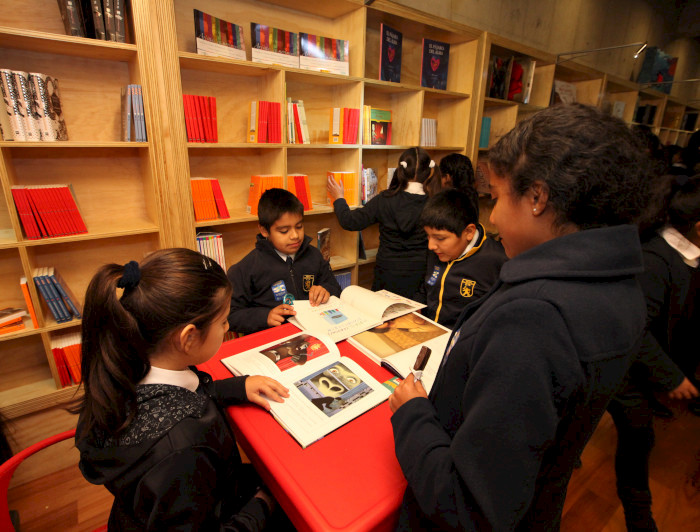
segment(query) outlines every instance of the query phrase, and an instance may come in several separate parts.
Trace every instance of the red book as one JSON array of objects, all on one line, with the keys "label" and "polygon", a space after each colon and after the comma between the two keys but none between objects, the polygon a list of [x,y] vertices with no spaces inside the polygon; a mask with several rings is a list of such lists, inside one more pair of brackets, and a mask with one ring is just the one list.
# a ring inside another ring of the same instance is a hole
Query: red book
[{"label": "red book", "polygon": [[183,93],[183,107],[186,129],[187,142],[192,142],[191,129],[191,116],[190,116],[188,100],[189,95]]},{"label": "red book", "polygon": [[209,142],[209,134],[207,125],[206,110],[203,104],[204,97],[199,95],[194,95],[197,112],[198,122],[200,125],[202,134],[201,135],[201,142]]},{"label": "red book", "polygon": [[205,142],[205,137],[200,106],[199,99],[198,95],[192,95],[192,103],[194,122],[197,129],[197,133],[196,137],[195,142]]},{"label": "red book", "polygon": [[58,187],[47,187],[46,190],[48,196],[53,207],[53,212],[62,235],[74,234],[71,223],[67,219],[67,212],[63,200],[58,191]]},{"label": "red book", "polygon": [[216,179],[212,179],[211,182],[212,190],[216,204],[218,212],[220,218],[229,218],[230,215],[226,205],[225,201],[220,185],[219,181]]},{"label": "red book", "polygon": [[26,235],[30,239],[36,239],[41,238],[41,234],[29,203],[26,189],[17,187],[13,187],[11,190],[18,214]]},{"label": "red book", "polygon": [[350,133],[351,125],[349,115],[350,117],[350,108],[342,107],[343,117],[342,116],[343,123],[343,137],[342,144],[348,144],[349,142]]},{"label": "red book", "polygon": [[62,348],[58,347],[52,347],[52,351],[61,386],[62,388],[71,384],[71,380],[66,365],[65,354]]},{"label": "red book", "polygon": [[64,201],[68,208],[71,217],[76,228],[78,233],[88,233],[87,228],[81,215],[79,211],[72,192],[69,186],[67,186],[61,189],[65,199]]},{"label": "red book", "polygon": [[38,209],[39,215],[46,228],[49,237],[54,237],[60,235],[60,230],[57,226],[51,212],[51,208],[43,188],[39,187],[40,188],[29,188],[28,190],[31,197],[35,200],[35,204]]},{"label": "red book", "polygon": [[300,144],[303,143],[301,124],[298,112],[298,107],[297,103],[293,103],[294,120],[296,143]]},{"label": "red book", "polygon": [[36,202],[34,196],[31,192],[31,189],[25,189],[27,199],[38,227],[40,231],[42,237],[49,237],[49,232],[42,218],[39,211],[39,207]]},{"label": "red book", "polygon": [[60,206],[57,201],[56,197],[54,187],[46,187],[42,189],[50,215],[57,232],[54,236],[64,236],[70,233],[62,218]]},{"label": "red book", "polygon": [[216,97],[210,97],[210,105],[212,120],[212,125],[214,142],[218,142],[218,130],[216,110]]},{"label": "red book", "polygon": [[211,109],[209,99],[210,101],[210,97],[206,96],[202,96],[201,99],[204,112],[205,119],[207,132],[207,142],[214,142],[214,137],[212,123]]},{"label": "red book", "polygon": [[260,101],[260,109],[258,123],[258,143],[268,143],[268,127],[269,105],[270,102],[264,101]]}]

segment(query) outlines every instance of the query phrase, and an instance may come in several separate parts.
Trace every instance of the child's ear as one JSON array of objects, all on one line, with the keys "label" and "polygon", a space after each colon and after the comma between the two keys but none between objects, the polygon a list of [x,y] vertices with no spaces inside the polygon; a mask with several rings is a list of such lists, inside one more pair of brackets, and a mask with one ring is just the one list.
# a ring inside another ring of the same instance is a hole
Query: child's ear
[{"label": "child's ear", "polygon": [[260,233],[264,238],[268,238],[269,236],[269,231],[259,224],[258,227]]},{"label": "child's ear", "polygon": [[477,231],[477,229],[476,225],[472,223],[473,224],[468,224],[465,228],[462,233],[462,236],[466,238],[467,241],[471,241],[474,237]]},{"label": "child's ear", "polygon": [[198,338],[199,332],[197,328],[192,324],[188,324],[182,329],[176,339],[179,341],[179,347],[181,351],[187,352],[193,347],[195,343]]}]

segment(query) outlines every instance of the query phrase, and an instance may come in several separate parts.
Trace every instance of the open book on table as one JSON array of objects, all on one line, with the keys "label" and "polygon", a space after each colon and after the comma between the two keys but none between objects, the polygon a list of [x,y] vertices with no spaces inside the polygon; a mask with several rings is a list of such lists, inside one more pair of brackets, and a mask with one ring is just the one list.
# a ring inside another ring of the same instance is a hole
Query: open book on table
[{"label": "open book on table", "polygon": [[356,285],[352,285],[342,290],[340,298],[331,296],[327,303],[312,307],[308,300],[298,300],[294,302],[295,316],[290,317],[288,321],[305,331],[312,334],[328,336],[332,341],[337,342],[381,324],[389,320],[425,307],[426,305],[408,299],[385,290],[375,292]]},{"label": "open book on table", "polygon": [[289,389],[290,396],[282,404],[270,400],[271,412],[275,418],[304,448],[386,400],[392,393],[350,358],[342,357],[334,343],[302,332],[262,346],[222,359],[222,363],[235,375],[264,375],[275,379]]},{"label": "open book on table", "polygon": [[450,335],[451,331],[435,322],[417,313],[409,313],[387,321],[371,329],[348,338],[348,342],[364,353],[373,360],[401,378],[405,378],[410,374],[421,347],[426,346],[432,349],[432,353],[424,370],[421,381],[426,390],[430,392],[443,357]]}]

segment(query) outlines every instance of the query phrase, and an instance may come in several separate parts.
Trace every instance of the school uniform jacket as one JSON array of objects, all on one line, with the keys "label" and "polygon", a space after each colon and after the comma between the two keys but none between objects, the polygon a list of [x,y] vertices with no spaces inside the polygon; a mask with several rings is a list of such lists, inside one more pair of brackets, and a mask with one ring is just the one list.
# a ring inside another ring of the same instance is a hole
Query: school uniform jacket
[{"label": "school uniform jacket", "polygon": [[507,259],[502,245],[486,236],[483,226],[478,225],[479,238],[474,247],[461,257],[449,262],[441,262],[434,252],[429,252],[426,273],[415,300],[428,304],[422,312],[425,316],[448,328],[452,328],[464,307],[483,296],[497,280],[502,265]]},{"label": "school uniform jacket", "polygon": [[108,524],[110,531],[224,531],[261,530],[268,514],[266,504],[258,499],[240,500],[237,489],[241,460],[231,429],[221,405],[240,403],[246,400],[245,377],[235,377],[214,382],[208,374],[195,370],[201,382],[196,392],[177,386],[162,384],[137,385],[138,415],[119,439],[101,438],[94,434],[77,444],[80,454],[80,469],[87,480],[94,484],[104,485],[115,497]]},{"label": "school uniform jacket", "polygon": [[295,299],[308,300],[308,294],[312,285],[319,285],[329,291],[331,295],[340,296],[341,289],[330,267],[329,262],[324,260],[319,250],[310,245],[311,238],[306,234],[290,268],[268,240],[257,234],[255,249],[228,270],[227,275],[233,287],[229,320],[231,330],[244,333],[250,333],[268,328],[267,317],[271,309],[283,303],[282,299],[285,292],[293,295]]},{"label": "school uniform jacket", "polygon": [[634,276],[642,270],[641,250],[636,228],[628,225],[582,231],[553,239],[518,255],[504,264],[498,281],[487,295],[466,307],[458,321],[429,398],[415,398],[402,405],[392,418],[397,458],[408,481],[398,527],[403,530],[558,530],[571,469],[625,374],[645,325],[645,300]]},{"label": "school uniform jacket", "polygon": [[351,210],[343,197],[334,201],[334,210],[342,228],[351,231],[359,231],[376,223],[379,223],[379,245],[376,259],[376,263],[386,270],[417,270],[422,271],[425,266],[427,254],[427,237],[422,227],[418,225],[421,212],[427,201],[427,195],[402,191],[392,196],[386,196],[384,192],[376,196],[360,209]]}]

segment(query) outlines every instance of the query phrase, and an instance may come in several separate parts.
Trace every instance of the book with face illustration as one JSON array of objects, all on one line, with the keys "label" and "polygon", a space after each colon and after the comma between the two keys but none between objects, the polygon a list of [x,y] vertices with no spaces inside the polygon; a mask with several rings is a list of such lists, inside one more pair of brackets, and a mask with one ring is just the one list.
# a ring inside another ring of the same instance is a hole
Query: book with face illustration
[{"label": "book with face illustration", "polygon": [[402,33],[382,23],[381,25],[380,48],[380,80],[400,83],[401,73],[402,47]]},{"label": "book with face illustration", "polygon": [[423,38],[423,47],[421,71],[421,86],[431,88],[445,90],[447,89],[448,70],[450,44],[443,42]]}]

